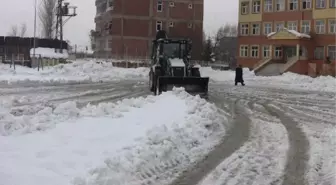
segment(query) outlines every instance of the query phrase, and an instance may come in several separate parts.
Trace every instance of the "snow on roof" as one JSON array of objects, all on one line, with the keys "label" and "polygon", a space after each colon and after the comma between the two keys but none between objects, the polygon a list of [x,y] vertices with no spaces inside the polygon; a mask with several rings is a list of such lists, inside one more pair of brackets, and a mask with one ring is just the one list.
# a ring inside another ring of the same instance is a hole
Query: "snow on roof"
[{"label": "snow on roof", "polygon": [[[281,30],[280,31],[284,30],[296,36],[296,37],[303,38],[311,38],[311,36],[307,34],[298,32],[299,31],[294,30],[290,30],[286,28],[284,28]],[[270,37],[276,34],[278,32],[272,32],[268,34],[267,37]]]},{"label": "snow on roof", "polygon": [[[41,55],[42,58],[48,58],[63,59],[67,59],[69,57],[68,52],[67,50],[63,49],[63,53],[57,53],[55,52],[55,48],[44,48],[40,47],[35,49],[35,54],[37,55]],[[30,56],[33,57],[34,55],[33,56],[34,51],[34,48],[31,48],[30,51]]]}]

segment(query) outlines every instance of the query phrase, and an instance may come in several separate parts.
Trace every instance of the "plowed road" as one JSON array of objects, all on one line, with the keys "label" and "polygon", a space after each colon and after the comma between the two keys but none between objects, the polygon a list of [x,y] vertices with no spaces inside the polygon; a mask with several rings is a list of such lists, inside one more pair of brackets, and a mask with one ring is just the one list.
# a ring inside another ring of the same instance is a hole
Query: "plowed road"
[{"label": "plowed road", "polygon": [[[210,85],[210,93],[209,100],[217,105],[231,120],[227,133],[220,144],[204,159],[181,174],[171,185],[195,185],[200,184],[219,185],[254,185],[302,185],[315,184],[328,185],[335,184],[335,180],[332,174],[335,160],[333,155],[336,151],[335,143],[331,142],[336,139],[334,134],[336,117],[334,93],[326,93],[309,91],[300,91],[248,86],[242,87],[225,84]],[[82,106],[89,103],[95,104],[106,101],[114,101],[124,98],[143,96],[148,95],[147,83],[129,82],[43,86],[38,85],[34,88],[31,83],[25,87],[21,85],[15,86],[1,85],[1,96],[16,96],[20,101],[13,101],[13,105],[18,108],[13,110],[13,114],[20,115],[23,107],[31,107],[33,113],[39,110],[37,104],[48,104],[53,105],[71,100],[78,100]]]}]

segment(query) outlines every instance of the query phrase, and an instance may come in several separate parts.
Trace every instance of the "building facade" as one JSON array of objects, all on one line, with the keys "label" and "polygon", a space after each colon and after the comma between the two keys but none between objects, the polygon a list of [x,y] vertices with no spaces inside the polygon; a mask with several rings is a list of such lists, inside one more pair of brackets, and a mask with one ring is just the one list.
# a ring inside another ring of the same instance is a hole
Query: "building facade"
[{"label": "building facade", "polygon": [[150,56],[152,41],[155,37],[158,30],[165,29],[169,38],[190,38],[193,42],[193,49],[192,56],[194,59],[199,57],[202,49],[203,25],[203,0],[143,0],[140,2],[132,0],[96,0],[97,14],[95,18],[96,30],[95,34],[96,46],[95,54],[99,57],[141,58],[145,58]]},{"label": "building facade", "polygon": [[336,24],[335,14],[336,15],[335,0],[239,0],[239,29],[237,58],[239,64],[257,71],[273,64],[273,73],[281,73],[289,71],[301,74],[316,76],[322,74],[330,74],[335,75],[335,68],[336,48],[335,44]]}]

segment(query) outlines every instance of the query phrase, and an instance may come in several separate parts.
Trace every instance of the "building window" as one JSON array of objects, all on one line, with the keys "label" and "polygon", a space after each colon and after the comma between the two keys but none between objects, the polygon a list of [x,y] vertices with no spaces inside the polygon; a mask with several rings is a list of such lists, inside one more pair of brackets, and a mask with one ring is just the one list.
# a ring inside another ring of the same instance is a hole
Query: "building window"
[{"label": "building window", "polygon": [[309,34],[310,32],[310,21],[302,21],[301,26],[301,33],[304,33]]},{"label": "building window", "polygon": [[330,0],[329,5],[330,8],[336,8],[336,0]]},{"label": "building window", "polygon": [[241,5],[241,14],[248,14],[249,12],[249,3],[247,2],[242,2]]},{"label": "building window", "polygon": [[245,23],[243,24],[241,24],[240,29],[241,36],[242,35],[249,35],[249,24]]},{"label": "building window", "polygon": [[319,60],[323,60],[325,58],[324,55],[324,47],[322,46],[320,47],[316,47],[314,51],[314,59]]},{"label": "building window", "polygon": [[170,22],[169,25],[169,27],[174,27],[174,22]]},{"label": "building window", "polygon": [[289,0],[289,10],[298,10],[298,0]]},{"label": "building window", "polygon": [[162,30],[162,21],[157,21],[156,24],[156,31]]},{"label": "building window", "polygon": [[264,34],[267,35],[271,33],[272,31],[272,23],[264,23]]},{"label": "building window", "polygon": [[315,33],[320,34],[325,33],[325,21],[323,20],[316,20],[315,23]]},{"label": "building window", "polygon": [[193,8],[193,4],[190,3],[188,6],[189,9],[192,9]]},{"label": "building window", "polygon": [[329,29],[328,29],[330,34],[335,34],[336,32],[336,20],[335,19],[333,20],[329,20],[328,23]]},{"label": "building window", "polygon": [[276,23],[275,27],[276,25],[275,30],[277,32],[278,32],[284,28],[284,23]]},{"label": "building window", "polygon": [[275,57],[277,58],[281,58],[282,56],[282,47],[275,47],[274,54]]},{"label": "building window", "polygon": [[252,13],[260,13],[261,6],[261,2],[259,1],[254,1],[253,4],[253,8]]},{"label": "building window", "polygon": [[331,60],[336,60],[336,46],[328,46],[328,56],[330,59]]},{"label": "building window", "polygon": [[293,30],[297,31],[297,22],[288,22],[287,25],[288,30]]},{"label": "building window", "polygon": [[193,24],[192,23],[188,23],[188,28],[192,28],[193,26]]},{"label": "building window", "polygon": [[264,11],[267,12],[272,12],[273,10],[273,1],[271,0],[265,0],[264,3]]},{"label": "building window", "polygon": [[260,24],[258,23],[256,24],[252,24],[252,35],[260,35]]},{"label": "building window", "polygon": [[259,46],[251,46],[251,57],[256,58],[260,57],[259,56]]},{"label": "building window", "polygon": [[312,0],[302,0],[302,9],[311,9],[312,7]]},{"label": "building window", "polygon": [[276,0],[275,5],[275,7],[276,11],[284,11],[285,9],[285,0]]},{"label": "building window", "polygon": [[174,7],[175,5],[175,3],[174,2],[170,2],[169,5],[170,7]]},{"label": "building window", "polygon": [[263,58],[270,58],[270,46],[263,46],[263,50],[262,48],[263,52]]},{"label": "building window", "polygon": [[316,0],[316,8],[326,8],[326,0]]},{"label": "building window", "polygon": [[240,57],[248,57],[248,46],[244,45],[240,46]]},{"label": "building window", "polygon": [[163,4],[162,0],[158,0],[157,3],[157,12],[162,12],[163,8]]}]

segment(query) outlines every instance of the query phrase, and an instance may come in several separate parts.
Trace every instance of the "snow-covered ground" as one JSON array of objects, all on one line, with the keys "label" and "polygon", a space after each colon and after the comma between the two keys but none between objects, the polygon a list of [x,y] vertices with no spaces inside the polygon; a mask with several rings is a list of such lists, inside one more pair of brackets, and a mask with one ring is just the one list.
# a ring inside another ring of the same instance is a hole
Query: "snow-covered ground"
[{"label": "snow-covered ground", "polygon": [[[336,92],[336,78],[329,76],[322,76],[314,78],[307,76],[288,72],[280,76],[269,76],[271,77],[256,76],[253,71],[249,71],[246,67],[244,70],[244,80],[247,85],[267,86],[279,88],[294,89],[306,90],[321,91]],[[224,71],[214,70],[209,67],[204,67],[200,69],[203,76],[209,76],[213,81],[220,82],[224,82],[234,84],[235,75],[235,71]]]},{"label": "snow-covered ground", "polygon": [[148,73],[148,68],[143,68],[129,69],[113,67],[111,63],[97,63],[93,60],[91,61],[79,60],[69,64],[61,64],[56,66],[50,67],[46,67],[42,70],[39,71],[35,69],[24,67],[17,65],[15,70],[8,65],[0,64],[0,81],[3,81],[11,83],[16,82],[28,82],[30,81],[48,83],[57,83],[80,82],[91,82],[110,81],[130,79],[147,79]]},{"label": "snow-covered ground", "polygon": [[19,185],[39,185],[46,184],[50,185],[71,184],[79,185],[100,184],[115,184],[134,185],[151,183],[163,185],[168,183],[191,164],[203,157],[219,140],[225,133],[224,123],[226,119],[219,112],[215,106],[198,97],[191,96],[181,89],[175,89],[174,91],[165,93],[161,96],[150,96],[143,98],[125,99],[116,103],[102,103],[96,106],[89,105],[80,109],[76,107],[76,103],[72,102],[63,103],[54,108],[46,107],[40,111],[22,116],[15,116],[9,113],[11,107],[0,107],[0,178],[1,184]]},{"label": "snow-covered ground", "polygon": [[[35,81],[47,83],[87,82],[102,82],[132,79],[147,81],[148,79],[148,68],[143,68],[129,69],[113,67],[111,62],[102,62],[98,60],[87,61],[85,60],[78,60],[71,64],[63,64],[52,67],[47,67],[43,70],[39,71],[25,67],[17,66],[15,70],[7,65],[0,64],[0,81],[11,82],[18,82]],[[315,78],[310,78],[312,77],[290,73],[286,73],[280,76],[266,77],[256,76],[253,71],[249,71],[248,69],[244,69],[244,79],[247,85],[262,86],[269,86],[279,88],[293,89],[310,90],[323,91],[336,92],[336,81],[334,77],[328,76],[323,76]],[[209,76],[212,82],[227,83],[234,84],[235,71],[218,71],[214,70],[209,67],[202,67],[201,72],[202,76]]]}]

